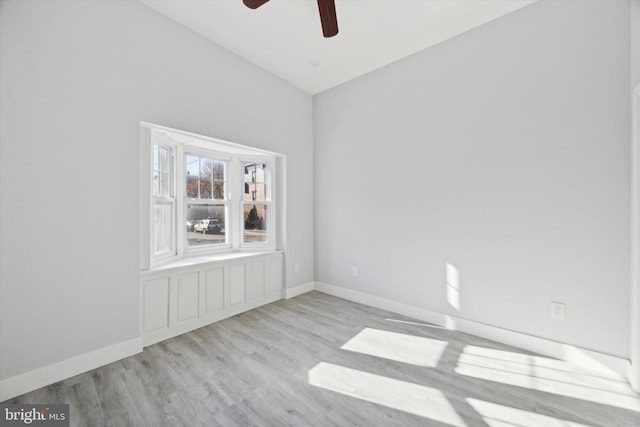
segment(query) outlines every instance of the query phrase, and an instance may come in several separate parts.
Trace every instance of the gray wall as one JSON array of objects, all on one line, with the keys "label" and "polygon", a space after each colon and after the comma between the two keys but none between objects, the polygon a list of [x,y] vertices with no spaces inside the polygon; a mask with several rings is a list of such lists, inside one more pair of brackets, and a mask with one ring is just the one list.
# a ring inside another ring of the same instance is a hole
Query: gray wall
[{"label": "gray wall", "polygon": [[[629,142],[630,138],[629,81],[629,3],[625,1],[542,1],[396,63],[314,97],[315,231],[316,280],[497,326],[624,357],[629,356]],[[446,302],[445,266],[448,262],[459,270],[462,307],[457,311]],[[568,318],[562,322],[550,318],[550,301],[565,302]],[[360,277],[351,277],[351,266],[359,267]]]},{"label": "gray wall", "polygon": [[631,46],[630,52],[631,54],[631,78],[632,88],[635,88],[640,82],[640,0],[630,0],[630,14]]},{"label": "gray wall", "polygon": [[[147,121],[287,154],[287,286],[313,281],[312,114],[311,97],[140,4],[132,1],[1,1],[0,6],[0,99],[1,157],[0,228],[0,378],[6,378],[139,336],[138,235],[139,121]],[[302,265],[301,273],[292,273],[296,261]]]},{"label": "gray wall", "polygon": [[[632,270],[632,298],[630,302],[632,309],[631,322],[631,360],[633,368],[631,383],[640,388],[640,270],[639,266],[640,260],[640,233],[638,229],[640,225],[640,142],[636,135],[635,146],[635,154],[632,163],[634,170],[631,201],[634,205],[632,209],[632,234],[632,247],[631,258],[635,265]],[[631,59],[631,87],[632,93],[640,83],[640,0],[630,0],[630,26],[631,34],[630,53]],[[640,131],[640,111],[636,111],[632,119],[636,121],[637,130]]]}]

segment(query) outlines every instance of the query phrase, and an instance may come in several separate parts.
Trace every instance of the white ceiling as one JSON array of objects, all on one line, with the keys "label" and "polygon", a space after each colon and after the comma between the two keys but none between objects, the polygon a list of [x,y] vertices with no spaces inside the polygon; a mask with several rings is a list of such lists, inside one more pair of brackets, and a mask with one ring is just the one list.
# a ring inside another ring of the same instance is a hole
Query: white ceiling
[{"label": "white ceiling", "polygon": [[336,0],[339,34],[326,40],[322,35],[316,0],[272,0],[255,10],[248,9],[240,0],[139,0],[144,4],[152,8],[311,94],[316,94],[436,44],[535,2],[537,0]]}]

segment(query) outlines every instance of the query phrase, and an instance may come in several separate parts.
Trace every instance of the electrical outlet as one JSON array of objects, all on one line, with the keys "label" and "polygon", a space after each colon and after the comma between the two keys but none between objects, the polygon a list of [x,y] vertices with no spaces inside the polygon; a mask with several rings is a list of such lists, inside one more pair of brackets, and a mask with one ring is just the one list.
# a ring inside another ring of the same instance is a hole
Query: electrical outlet
[{"label": "electrical outlet", "polygon": [[551,305],[551,317],[558,320],[565,320],[566,314],[565,309],[565,305],[564,303],[556,302],[552,302]]},{"label": "electrical outlet", "polygon": [[353,268],[352,266],[352,277],[358,277],[359,274],[358,269],[358,268],[354,266]]},{"label": "electrical outlet", "polygon": [[295,273],[299,273],[301,269],[300,265],[301,264],[298,263],[294,264],[294,271]]}]

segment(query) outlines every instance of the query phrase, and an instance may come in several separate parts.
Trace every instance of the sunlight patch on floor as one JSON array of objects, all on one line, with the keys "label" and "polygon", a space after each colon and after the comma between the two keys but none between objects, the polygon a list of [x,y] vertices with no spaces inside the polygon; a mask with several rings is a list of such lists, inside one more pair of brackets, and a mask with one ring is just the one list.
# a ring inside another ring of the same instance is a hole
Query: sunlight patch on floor
[{"label": "sunlight patch on floor", "polygon": [[386,359],[427,367],[436,367],[448,343],[445,341],[429,338],[371,328],[365,328],[341,347],[342,349],[374,356]]},{"label": "sunlight patch on floor", "polygon": [[458,427],[466,427],[466,425],[441,391],[433,388],[340,366],[324,362],[321,362],[308,371],[308,381],[311,385],[380,405]]},{"label": "sunlight patch on floor", "polygon": [[622,408],[640,412],[640,399],[626,382],[614,377],[608,378],[605,374],[589,372],[576,367],[570,363],[548,358],[467,345],[459,357],[455,373],[481,379],[540,391]]},{"label": "sunlight patch on floor", "polygon": [[532,412],[497,404],[475,399],[468,398],[467,401],[481,416],[485,423],[490,427],[589,427],[588,425],[582,424]]}]

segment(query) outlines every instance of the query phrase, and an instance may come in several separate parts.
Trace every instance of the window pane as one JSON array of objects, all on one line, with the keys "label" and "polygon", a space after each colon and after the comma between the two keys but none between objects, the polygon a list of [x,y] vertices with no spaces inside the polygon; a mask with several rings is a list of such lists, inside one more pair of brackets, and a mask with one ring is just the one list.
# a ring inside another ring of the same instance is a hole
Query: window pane
[{"label": "window pane", "polygon": [[170,197],[169,178],[169,174],[165,173],[160,173],[160,191],[159,195],[165,197]]},{"label": "window pane", "polygon": [[226,243],[226,210],[225,205],[212,205],[193,204],[187,205],[186,222],[187,243],[189,247],[213,244],[222,244]]},{"label": "window pane", "polygon": [[244,243],[257,242],[267,242],[268,223],[267,210],[267,205],[261,204],[246,204],[244,207],[244,220],[243,241]]},{"label": "window pane", "polygon": [[267,201],[266,192],[267,185],[263,183],[245,183],[245,190],[243,199],[246,201]]},{"label": "window pane", "polygon": [[158,149],[159,158],[158,163],[159,171],[164,172],[168,172],[168,165],[169,161],[168,150],[166,147],[163,147],[159,146]]},{"label": "window pane", "polygon": [[190,198],[206,199],[225,200],[226,161],[221,160],[216,160],[212,158],[199,156],[192,154],[186,154],[185,159],[186,181],[186,186],[185,197]]},{"label": "window pane", "polygon": [[186,163],[185,167],[187,176],[195,177],[199,176],[199,161],[200,161],[199,157],[188,154],[186,156]]},{"label": "window pane", "polygon": [[187,175],[186,180],[186,197],[191,198],[198,198],[199,182],[199,180],[197,176],[195,176]]},{"label": "window pane", "polygon": [[198,198],[199,192],[199,169],[200,159],[199,157],[187,154],[185,157],[186,188],[186,198]]},{"label": "window pane", "polygon": [[246,201],[250,201],[255,200],[252,196],[255,192],[255,185],[257,184],[249,183],[245,183],[245,190],[243,199]]},{"label": "window pane", "polygon": [[172,209],[172,205],[168,204],[156,204],[154,208],[154,253],[159,254],[172,251],[172,224],[173,220]]},{"label": "window pane", "polygon": [[214,179],[224,181],[225,177],[225,163],[226,162],[217,160],[215,161],[214,162]]},{"label": "window pane", "polygon": [[200,161],[200,175],[201,179],[206,180],[211,180],[213,177],[213,162],[211,159],[207,158],[201,158]]},{"label": "window pane", "polygon": [[262,183],[257,183],[256,186],[255,192],[256,192],[254,200],[264,201],[267,200],[266,195],[266,184]]},{"label": "window pane", "polygon": [[154,196],[169,197],[171,196],[170,181],[170,168],[171,156],[170,149],[156,144],[154,144],[153,152],[153,192]]},{"label": "window pane", "polygon": [[159,167],[158,171],[160,175],[160,196],[166,197],[170,197],[169,184],[169,173],[170,169],[169,164],[170,158],[168,149],[160,146],[159,149]]},{"label": "window pane", "polygon": [[214,191],[213,198],[219,200],[223,200],[224,198],[224,181],[214,181]]},{"label": "window pane", "polygon": [[267,165],[263,163],[263,164],[257,163],[259,164],[253,164],[252,167],[252,178],[253,182],[262,183],[266,182],[266,171]]},{"label": "window pane", "polygon": [[255,163],[243,162],[244,178],[245,189],[243,199],[246,201],[265,201],[269,200],[268,187],[268,178],[267,163]]},{"label": "window pane", "polygon": [[211,190],[211,181],[201,179],[199,188],[200,192],[200,198],[203,199],[211,199],[212,197]]},{"label": "window pane", "polygon": [[159,196],[160,194],[160,182],[159,173],[156,171],[154,171],[153,174],[153,195],[155,196]]},{"label": "window pane", "polygon": [[153,156],[154,160],[153,163],[154,167],[154,171],[160,170],[159,169],[159,155],[158,151],[159,149],[158,145],[155,145],[154,143],[153,152]]}]

